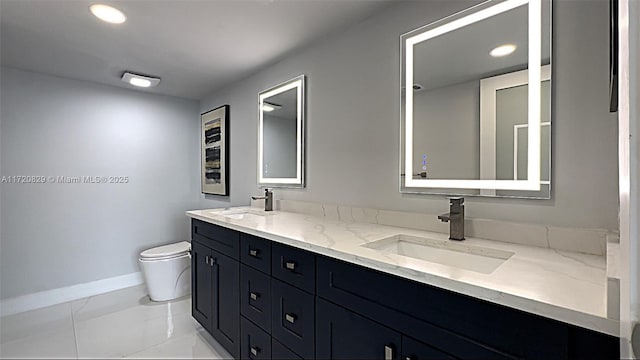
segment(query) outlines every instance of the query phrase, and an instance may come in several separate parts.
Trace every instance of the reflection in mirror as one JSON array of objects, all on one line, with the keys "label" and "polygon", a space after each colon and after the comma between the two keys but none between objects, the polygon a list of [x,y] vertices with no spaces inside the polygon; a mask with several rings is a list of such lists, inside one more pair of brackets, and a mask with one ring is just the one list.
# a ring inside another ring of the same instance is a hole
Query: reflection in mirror
[{"label": "reflection in mirror", "polygon": [[[523,70],[481,80],[480,86],[481,96],[481,112],[480,116],[481,132],[480,173],[481,179],[493,178],[502,179],[525,180],[527,176],[528,164],[528,136],[527,105],[528,77],[527,71]],[[550,95],[551,88],[550,79],[550,66],[546,65],[541,67],[541,85],[540,158],[540,192],[529,192],[509,190],[482,190],[480,194],[490,196],[527,197],[548,198],[550,193],[551,118]]]},{"label": "reflection in mirror", "polygon": [[303,155],[304,93],[304,75],[296,78],[260,93],[259,100],[259,136],[258,181],[259,185],[283,187],[304,187],[303,176]]},{"label": "reflection in mirror", "polygon": [[297,162],[296,156],[297,150],[297,120],[296,89],[294,88],[265,99],[262,107],[263,115],[263,136],[264,140],[263,145],[263,177],[270,178],[296,178]]},{"label": "reflection in mirror", "polygon": [[[440,194],[550,198],[550,1],[530,0],[487,1],[467,10],[413,31],[402,36],[403,69],[401,98],[402,104],[401,191]],[[528,131],[532,125],[538,131]],[[538,85],[529,87],[530,82]]]}]

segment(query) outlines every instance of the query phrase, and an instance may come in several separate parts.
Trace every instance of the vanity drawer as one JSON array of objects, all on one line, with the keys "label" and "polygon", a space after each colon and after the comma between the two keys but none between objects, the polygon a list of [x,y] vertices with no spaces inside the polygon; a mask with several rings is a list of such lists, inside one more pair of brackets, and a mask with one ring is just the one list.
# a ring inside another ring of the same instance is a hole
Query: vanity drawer
[{"label": "vanity drawer", "polygon": [[283,344],[306,359],[310,359],[314,357],[315,319],[315,301],[314,296],[275,279],[272,282],[272,335]]},{"label": "vanity drawer", "polygon": [[271,346],[271,336],[245,318],[241,318],[241,359],[272,359]]},{"label": "vanity drawer", "polygon": [[291,247],[274,243],[272,247],[272,276],[311,293],[315,293],[315,255],[309,252]]},{"label": "vanity drawer", "polygon": [[272,338],[272,359],[276,360],[302,360],[302,358],[276,340]]},{"label": "vanity drawer", "polygon": [[340,261],[318,256],[317,275],[317,295],[321,297],[414,338],[446,353],[461,358],[469,357],[499,359],[526,358],[566,358],[567,347],[563,342],[567,337],[567,328],[561,323],[469,297]]},{"label": "vanity drawer", "polygon": [[241,262],[267,274],[271,274],[271,241],[251,235],[242,233],[240,235],[240,258]]},{"label": "vanity drawer", "polygon": [[267,275],[260,272],[245,265],[241,265],[240,284],[240,299],[241,303],[240,308],[241,314],[265,330],[270,332],[271,326],[271,278]]},{"label": "vanity drawer", "polygon": [[240,240],[240,233],[236,231],[202,221],[193,218],[192,223],[192,240],[197,240],[217,251],[234,259],[238,260],[239,256]]}]

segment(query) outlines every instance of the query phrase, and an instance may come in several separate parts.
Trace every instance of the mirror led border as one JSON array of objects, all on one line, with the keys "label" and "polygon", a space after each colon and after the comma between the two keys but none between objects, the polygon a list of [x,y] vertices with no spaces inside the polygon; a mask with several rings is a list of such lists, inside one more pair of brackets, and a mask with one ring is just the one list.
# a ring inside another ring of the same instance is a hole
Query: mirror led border
[{"label": "mirror led border", "polygon": [[[304,116],[304,98],[305,78],[304,74],[264,91],[259,94],[258,153],[258,184],[263,185],[279,187],[304,187],[304,174],[303,167],[304,147],[303,142],[304,124],[303,120]],[[273,96],[295,88],[296,90],[296,167],[296,178],[268,178],[263,176],[264,157],[264,145],[263,141],[264,133],[264,114],[263,110],[264,100]]]},{"label": "mirror led border", "polygon": [[[523,190],[540,191],[540,108],[541,100],[540,89],[541,69],[540,65],[541,51],[541,0],[508,0],[487,8],[412,36],[405,39],[405,84],[413,84],[413,46],[427,40],[524,5],[528,4],[528,65],[528,79],[529,83],[528,100],[528,159],[527,180],[468,180],[446,179],[413,179],[411,175],[405,176],[405,187],[431,188],[482,189],[509,190]],[[405,86],[405,174],[413,174],[413,91],[411,86]]]}]

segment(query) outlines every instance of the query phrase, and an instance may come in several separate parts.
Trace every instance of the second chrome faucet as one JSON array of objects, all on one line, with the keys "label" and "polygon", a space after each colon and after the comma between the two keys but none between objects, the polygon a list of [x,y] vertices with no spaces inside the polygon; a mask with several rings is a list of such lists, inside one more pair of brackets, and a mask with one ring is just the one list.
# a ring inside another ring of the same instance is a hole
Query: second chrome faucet
[{"label": "second chrome faucet", "polygon": [[269,188],[265,188],[265,196],[252,196],[251,198],[254,200],[259,200],[264,199],[265,201],[265,211],[272,211],[273,209],[273,192],[268,189]]},{"label": "second chrome faucet", "polygon": [[444,222],[449,222],[450,226],[450,233],[449,240],[455,240],[459,241],[465,239],[464,230],[464,198],[460,197],[453,197],[449,198],[450,204],[450,209],[449,213],[443,214],[438,216],[438,219]]}]

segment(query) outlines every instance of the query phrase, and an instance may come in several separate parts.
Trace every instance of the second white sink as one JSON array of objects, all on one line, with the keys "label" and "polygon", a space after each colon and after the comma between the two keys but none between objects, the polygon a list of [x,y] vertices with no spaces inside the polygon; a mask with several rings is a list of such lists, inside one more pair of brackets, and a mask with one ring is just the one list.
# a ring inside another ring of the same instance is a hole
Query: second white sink
[{"label": "second white sink", "polygon": [[211,214],[223,216],[229,218],[237,219],[241,219],[248,215],[260,216],[264,216],[271,215],[264,211],[249,209],[231,209],[227,210],[217,210],[211,211]]},{"label": "second white sink", "polygon": [[444,241],[401,234],[386,238],[362,245],[362,246],[384,252],[454,267],[481,273],[489,274],[494,271],[515,253],[506,251],[470,245],[466,245],[462,242]]}]

